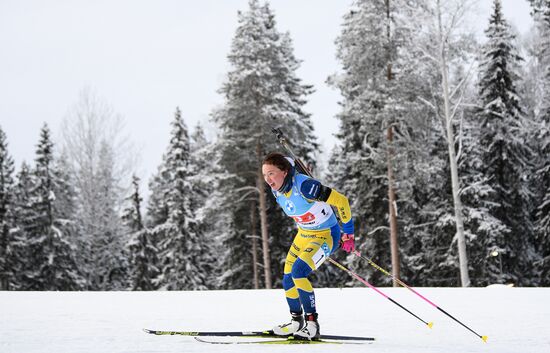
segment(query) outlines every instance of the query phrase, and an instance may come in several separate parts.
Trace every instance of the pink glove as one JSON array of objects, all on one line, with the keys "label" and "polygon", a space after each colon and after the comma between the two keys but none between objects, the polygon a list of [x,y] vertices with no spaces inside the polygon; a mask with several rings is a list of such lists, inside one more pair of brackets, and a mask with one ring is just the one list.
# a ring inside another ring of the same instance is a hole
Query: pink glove
[{"label": "pink glove", "polygon": [[355,250],[355,246],[354,235],[352,234],[348,234],[344,233],[341,238],[340,242],[341,244],[341,248],[348,253],[349,253]]}]

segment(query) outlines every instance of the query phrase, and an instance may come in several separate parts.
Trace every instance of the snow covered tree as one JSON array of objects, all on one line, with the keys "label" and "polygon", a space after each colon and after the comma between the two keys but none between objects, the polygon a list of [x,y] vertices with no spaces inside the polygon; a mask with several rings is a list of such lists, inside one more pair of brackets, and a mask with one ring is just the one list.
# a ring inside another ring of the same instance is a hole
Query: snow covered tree
[{"label": "snow covered tree", "polygon": [[[400,232],[406,229],[411,213],[413,197],[401,197],[406,193],[422,191],[421,187],[414,190],[416,173],[412,170],[417,165],[415,159],[420,150],[430,148],[425,142],[415,141],[417,137],[425,137],[425,123],[426,109],[415,101],[415,97],[427,88],[411,64],[409,54],[412,39],[406,2],[397,1],[358,1],[344,17],[343,29],[337,40],[337,56],[343,66],[343,73],[329,78],[331,84],[339,89],[343,96],[342,110],[337,116],[341,121],[340,130],[337,136],[340,140],[340,147],[333,152],[330,177],[336,187],[349,197],[354,215],[359,250],[374,259],[383,267],[388,268],[391,262],[394,275],[399,265],[404,264],[410,265],[411,257],[407,254],[399,260],[390,261],[389,254],[391,229],[396,226],[390,213],[399,210],[399,221],[396,225]],[[355,268],[370,273],[374,283],[390,284],[390,280],[363,261],[357,261]],[[401,252],[410,248],[407,238],[398,243],[394,242],[393,248]],[[411,274],[404,265],[404,276]]]},{"label": "snow covered tree", "polygon": [[30,222],[33,212],[31,208],[31,192],[34,182],[30,169],[27,163],[23,162],[17,175],[16,182],[14,189],[14,207],[13,211],[15,228],[13,229],[12,238],[14,241],[12,252],[13,256],[12,266],[16,275],[16,280],[12,289],[20,290],[24,290],[29,287],[30,279],[32,275],[27,269],[27,263],[30,256],[30,243],[27,230],[30,226]]},{"label": "snow covered tree", "polygon": [[170,141],[160,171],[161,183],[165,188],[159,192],[167,198],[163,201],[167,209],[167,219],[165,223],[156,225],[152,232],[158,238],[161,255],[161,275],[157,281],[160,288],[170,290],[195,290],[206,289],[207,275],[204,270],[204,265],[211,266],[203,261],[207,244],[198,229],[195,212],[197,207],[192,196],[193,189],[190,180],[190,143],[187,128],[181,116],[181,111],[177,107],[172,125]]},{"label": "snow covered tree", "polygon": [[[462,129],[461,144],[461,154],[458,165],[462,185],[461,196],[464,206],[465,234],[468,241],[469,272],[473,286],[486,286],[493,283],[502,283],[504,279],[501,276],[500,264],[499,253],[494,252],[495,245],[493,241],[493,234],[507,234],[507,226],[492,214],[492,205],[490,200],[495,196],[495,190],[491,187],[490,178],[483,174],[482,151],[479,150],[480,132],[476,109],[471,108],[463,111],[464,116],[461,120]],[[466,101],[475,101],[473,94]]]},{"label": "snow covered tree", "polygon": [[124,188],[133,168],[135,156],[132,151],[130,142],[122,135],[123,119],[114,113],[113,108],[100,99],[89,89],[85,89],[81,93],[78,101],[72,108],[64,119],[62,132],[63,142],[63,152],[67,157],[71,177],[74,183],[76,194],[76,216],[78,231],[79,266],[87,278],[87,288],[94,290],[121,289],[126,287],[124,269],[127,263],[124,245],[127,239],[123,238],[120,215],[124,194]]},{"label": "snow covered tree", "polygon": [[[488,282],[485,275],[477,271],[481,260],[488,260],[486,249],[477,249],[478,241],[491,232],[503,229],[500,221],[491,215],[485,195],[494,193],[480,170],[470,168],[479,166],[480,158],[477,154],[476,125],[471,121],[472,111],[465,108],[473,102],[469,79],[475,46],[472,34],[464,30],[460,21],[469,15],[471,1],[401,1],[375,2],[357,2],[345,17],[342,33],[338,40],[338,58],[343,62],[344,74],[331,77],[330,81],[339,88],[345,98],[339,116],[342,121],[340,132],[341,146],[333,156],[331,165],[338,165],[339,155],[347,158],[332,176],[353,202],[352,209],[357,218],[356,228],[368,227],[369,234],[359,234],[359,249],[384,267],[388,268],[387,189],[387,180],[384,176],[389,153],[394,153],[393,157],[399,216],[398,228],[405,236],[399,242],[403,278],[416,285],[456,285],[460,283],[456,223],[457,215],[464,217],[464,242],[475,257],[467,270],[475,273],[475,284]],[[388,278],[358,262],[357,269],[372,273],[373,282],[389,283]],[[388,125],[393,126],[394,140],[390,146],[387,139]],[[457,195],[464,199],[462,210],[455,208]],[[444,44],[445,63],[441,64],[441,48],[438,44]],[[445,85],[448,93],[446,101],[442,90]],[[451,161],[455,162],[455,172],[451,174]],[[433,40],[445,34],[445,40]],[[444,71],[448,81],[443,84]],[[450,158],[451,148],[456,156]],[[448,108],[445,120],[445,102]],[[339,171],[349,164],[345,172]]]},{"label": "snow covered tree", "polygon": [[140,194],[139,187],[140,179],[134,174],[132,177],[132,183],[131,194],[125,199],[126,203],[126,207],[123,212],[122,218],[126,227],[127,227],[130,232],[136,232],[142,230],[144,227],[141,211],[141,204],[143,200]]},{"label": "snow covered tree", "polygon": [[93,273],[93,286],[106,290],[121,290],[128,287],[128,253],[126,247],[127,239],[124,233],[120,217],[120,213],[122,205],[118,198],[123,194],[123,190],[119,188],[114,169],[115,164],[113,146],[108,142],[104,140],[100,143],[96,179],[97,192],[95,196],[98,207],[94,225],[98,236],[93,242],[94,252],[94,262],[102,265]]},{"label": "snow covered tree", "polygon": [[535,259],[533,218],[531,217],[533,196],[528,187],[534,160],[533,152],[526,142],[532,139],[526,128],[527,123],[516,88],[519,77],[517,71],[521,58],[515,48],[514,37],[502,13],[500,0],[495,0],[493,12],[489,21],[489,26],[485,32],[488,39],[487,43],[483,46],[479,80],[479,99],[482,110],[479,114],[479,127],[480,131],[479,146],[482,150],[481,157],[483,174],[490,179],[489,184],[495,192],[487,198],[492,205],[491,214],[505,225],[507,231],[491,234],[491,239],[487,241],[499,255],[499,259],[502,263],[501,279],[524,285],[534,285],[533,263]]},{"label": "snow covered tree", "polygon": [[159,265],[158,250],[152,234],[144,226],[141,211],[141,204],[143,200],[140,194],[139,187],[140,180],[135,174],[132,178],[132,194],[126,199],[127,205],[123,212],[122,218],[125,226],[127,228],[129,240],[128,246],[130,254],[130,264],[129,268],[130,286],[131,290],[153,290],[157,289],[155,281],[159,274],[158,263]]},{"label": "snow covered tree", "polygon": [[[386,8],[383,2],[360,1],[345,15],[341,33],[337,40],[337,57],[342,63],[344,71],[340,76],[334,76],[329,79],[330,83],[338,88],[344,98],[341,111],[336,117],[341,120],[340,129],[337,135],[342,149],[334,151],[331,160],[331,179],[335,188],[347,195],[350,200],[355,223],[358,249],[378,261],[382,266],[387,268],[389,263],[389,234],[387,224],[387,181],[385,177],[386,163],[386,148],[384,131],[388,126],[387,116],[383,114],[386,98],[384,92],[388,83],[385,76],[387,61],[386,50]],[[366,264],[358,263],[358,270],[373,272]],[[372,273],[372,280],[377,283],[381,277],[379,273]],[[373,230],[366,236],[369,229]]]},{"label": "snow covered tree", "polygon": [[[444,139],[448,161],[441,165],[450,176],[439,180],[446,181],[443,185],[451,185],[450,189],[445,187],[441,199],[445,199],[450,190],[450,202],[452,206],[452,211],[447,207],[439,208],[441,212],[436,219],[436,228],[444,228],[445,237],[441,237],[431,245],[431,250],[442,249],[437,256],[427,255],[426,259],[433,265],[438,263],[458,266],[461,286],[470,286],[465,219],[463,202],[461,198],[462,179],[459,172],[459,161],[462,147],[461,122],[464,112],[465,96],[465,91],[468,86],[469,70],[465,71],[463,67],[473,60],[473,36],[462,28],[462,23],[468,15],[473,2],[465,0],[447,1],[434,0],[421,2],[417,9],[413,10],[416,15],[416,43],[413,52],[424,61],[419,63],[427,74],[437,68],[431,75],[426,75],[430,88],[427,95],[419,95],[419,99],[428,105],[439,126],[440,136]],[[447,271],[442,271],[436,277],[445,277],[449,278]],[[454,232],[449,226],[454,224]],[[458,254],[458,260],[454,254],[456,250]],[[443,246],[436,246],[437,241]]]},{"label": "snow covered tree", "polygon": [[13,212],[14,204],[14,181],[13,177],[14,169],[14,162],[8,151],[7,137],[0,126],[0,290],[11,290],[16,279],[15,274],[14,241],[12,229],[14,226]]},{"label": "snow covered tree", "polygon": [[27,219],[28,225],[26,229],[29,243],[27,263],[27,273],[30,273],[28,290],[73,290],[80,289],[82,283],[76,262],[69,231],[65,233],[64,222],[59,222],[54,205],[58,189],[54,171],[54,161],[53,144],[48,126],[44,124],[40,134],[40,138],[36,153],[36,165],[33,172],[35,181],[30,192],[30,207],[34,213],[31,219]]},{"label": "snow covered tree", "polygon": [[[238,14],[238,25],[228,58],[231,65],[226,81],[220,90],[225,99],[224,105],[212,114],[221,131],[215,148],[219,151],[219,165],[228,175],[222,184],[223,200],[219,200],[225,224],[233,228],[224,230],[221,236],[227,251],[222,266],[233,274],[223,276],[222,287],[249,288],[253,287],[253,268],[251,248],[250,227],[251,212],[259,212],[259,228],[262,235],[263,273],[262,280],[267,288],[280,283],[285,255],[295,231],[291,221],[286,218],[278,208],[266,187],[261,174],[261,161],[266,153],[279,149],[271,131],[272,127],[281,127],[294,145],[294,151],[309,163],[314,160],[314,153],[317,147],[309,114],[303,111],[306,96],[310,93],[312,87],[302,84],[296,73],[300,63],[293,55],[292,42],[288,33],[280,33],[276,27],[275,17],[267,3],[262,5],[258,0],[250,0],[248,11]],[[273,267],[276,258],[278,263]]]},{"label": "snow covered tree", "polygon": [[[168,209],[166,201],[166,182],[162,177],[162,169],[163,165],[160,165],[157,171],[148,183],[148,187],[150,194],[147,205],[146,219],[145,223],[148,228],[153,229],[157,226],[165,223],[168,218]],[[165,161],[165,156],[161,159]]]},{"label": "snow covered tree", "polygon": [[[220,228],[216,224],[214,214],[218,212],[219,208],[218,200],[219,194],[219,186],[223,181],[223,174],[219,172],[218,167],[215,163],[217,159],[216,152],[213,148],[215,145],[206,138],[202,125],[199,122],[195,127],[190,139],[190,174],[189,178],[192,191],[191,196],[192,204],[196,205],[195,218],[197,225],[197,231],[202,237],[206,245],[203,249],[201,260],[204,272],[210,274],[211,276],[220,274],[223,270],[217,266],[219,255],[222,250],[220,244],[217,240]],[[209,289],[213,289],[217,288],[217,281],[210,280],[205,283]]]},{"label": "snow covered tree", "polygon": [[528,94],[525,98],[527,103],[527,112],[534,117],[536,122],[540,124],[546,120],[550,110],[550,98],[547,93],[550,86],[550,1],[546,0],[530,0],[533,7],[533,16],[535,24],[530,34],[527,52],[527,74],[522,81],[524,87],[527,86],[526,90]]},{"label": "snow covered tree", "polygon": [[[54,164],[52,170],[54,177],[56,188],[55,200],[53,206],[56,214],[60,221],[62,221],[68,226],[75,228],[74,232],[76,232],[76,223],[75,219],[76,215],[76,200],[77,196],[70,173],[70,168],[66,154],[61,153],[58,157],[54,159]],[[79,235],[75,234],[75,238]]]},{"label": "snow covered tree", "polygon": [[536,139],[532,142],[536,142],[536,150],[539,157],[536,163],[536,172],[534,181],[536,196],[536,204],[535,231],[539,254],[542,258],[541,263],[540,285],[550,285],[550,279],[550,96],[547,92],[550,92],[550,0],[531,0],[535,22],[535,37],[531,47],[532,63],[530,68],[532,73],[524,82],[532,87],[531,93],[532,113],[535,121]]}]

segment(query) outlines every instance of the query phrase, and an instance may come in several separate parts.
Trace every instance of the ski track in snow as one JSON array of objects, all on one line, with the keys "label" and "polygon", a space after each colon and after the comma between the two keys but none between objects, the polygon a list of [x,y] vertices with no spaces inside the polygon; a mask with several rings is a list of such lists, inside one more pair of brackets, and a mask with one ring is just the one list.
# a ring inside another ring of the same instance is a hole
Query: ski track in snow
[{"label": "ski track in snow", "polygon": [[269,329],[276,324],[285,322],[289,317],[283,290],[251,290],[164,292],[0,292],[0,353],[43,353],[114,352],[118,353],[187,352],[264,352],[363,352],[391,353],[460,352],[537,353],[550,352],[550,288],[418,288],[419,292],[478,333],[490,337],[486,343],[405,288],[381,288],[382,291],[424,320],[435,322],[432,329],[377,293],[367,288],[316,289],[317,303],[322,333],[377,337],[374,343],[360,346],[316,345],[307,346],[209,345],[197,342],[192,337],[174,336],[156,336],[143,333],[142,328],[165,330],[241,331]]}]

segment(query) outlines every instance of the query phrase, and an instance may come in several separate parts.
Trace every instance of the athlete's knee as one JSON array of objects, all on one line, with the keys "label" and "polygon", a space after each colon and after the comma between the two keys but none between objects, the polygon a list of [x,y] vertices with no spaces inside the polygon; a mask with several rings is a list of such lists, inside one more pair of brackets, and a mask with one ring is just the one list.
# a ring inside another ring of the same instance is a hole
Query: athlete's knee
[{"label": "athlete's knee", "polygon": [[293,279],[305,278],[312,272],[312,268],[303,260],[299,257],[295,262],[292,268],[291,274]]},{"label": "athlete's knee", "polygon": [[288,273],[284,274],[282,282],[283,288],[284,290],[288,290],[295,286],[291,273]]}]

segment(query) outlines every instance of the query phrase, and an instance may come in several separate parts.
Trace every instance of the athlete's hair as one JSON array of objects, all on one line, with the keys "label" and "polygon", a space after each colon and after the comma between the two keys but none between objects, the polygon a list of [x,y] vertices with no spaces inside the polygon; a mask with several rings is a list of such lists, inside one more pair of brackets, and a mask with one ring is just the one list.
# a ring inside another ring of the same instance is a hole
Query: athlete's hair
[{"label": "athlete's hair", "polygon": [[278,152],[271,152],[263,159],[262,164],[263,165],[267,164],[275,166],[281,170],[288,172],[292,169],[292,166],[289,160],[282,154]]}]

